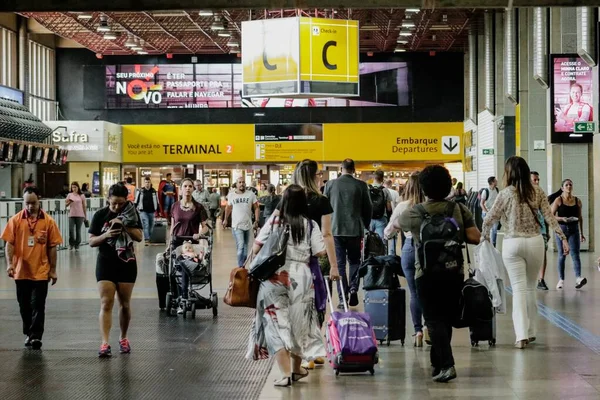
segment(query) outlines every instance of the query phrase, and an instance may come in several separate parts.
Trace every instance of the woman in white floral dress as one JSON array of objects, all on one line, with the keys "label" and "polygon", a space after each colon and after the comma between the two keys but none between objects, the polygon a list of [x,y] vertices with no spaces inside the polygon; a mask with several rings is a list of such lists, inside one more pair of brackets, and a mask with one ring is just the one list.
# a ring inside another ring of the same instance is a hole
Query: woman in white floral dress
[{"label": "woman in white floral dress", "polygon": [[289,386],[294,382],[308,376],[308,371],[301,367],[302,359],[311,360],[326,355],[323,342],[318,325],[318,317],[314,302],[314,290],[312,276],[309,265],[310,256],[324,256],[326,252],[323,238],[317,223],[306,218],[307,202],[305,191],[299,185],[290,185],[284,193],[280,210],[280,216],[273,215],[265,224],[256,238],[252,253],[257,254],[275,227],[288,225],[290,229],[285,265],[281,268],[268,280],[261,283],[258,295],[256,316],[251,331],[247,358],[258,360],[274,355],[283,376],[274,382],[275,386]]}]

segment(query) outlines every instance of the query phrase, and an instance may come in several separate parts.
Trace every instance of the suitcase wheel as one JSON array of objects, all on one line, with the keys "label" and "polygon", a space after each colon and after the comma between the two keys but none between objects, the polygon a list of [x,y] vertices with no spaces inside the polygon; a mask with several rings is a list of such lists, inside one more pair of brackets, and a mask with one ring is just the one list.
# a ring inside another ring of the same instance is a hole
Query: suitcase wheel
[{"label": "suitcase wheel", "polygon": [[387,346],[389,347],[391,343],[390,339],[388,339],[386,343]]},{"label": "suitcase wheel", "polygon": [[474,347],[478,347],[478,341],[471,341],[471,346]]},{"label": "suitcase wheel", "polygon": [[340,371],[338,370],[340,369],[335,369],[334,372],[335,370],[335,375],[338,376],[339,376]]},{"label": "suitcase wheel", "polygon": [[488,342],[491,347],[495,346],[496,344],[496,339],[493,339]]},{"label": "suitcase wheel", "polygon": [[401,341],[401,345],[404,346],[405,345],[405,341],[403,338]]},{"label": "suitcase wheel", "polygon": [[374,375],[375,372],[373,368],[372,367],[369,371],[371,375]]}]

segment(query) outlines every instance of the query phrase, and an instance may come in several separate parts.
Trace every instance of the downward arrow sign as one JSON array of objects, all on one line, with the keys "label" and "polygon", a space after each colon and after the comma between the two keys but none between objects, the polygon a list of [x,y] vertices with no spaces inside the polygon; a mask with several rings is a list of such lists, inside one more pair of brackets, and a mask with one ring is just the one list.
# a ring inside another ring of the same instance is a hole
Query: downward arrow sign
[{"label": "downward arrow sign", "polygon": [[447,143],[444,143],[444,147],[449,151],[451,152],[455,150],[458,145],[458,143],[453,143],[453,140],[454,139],[450,138]]}]

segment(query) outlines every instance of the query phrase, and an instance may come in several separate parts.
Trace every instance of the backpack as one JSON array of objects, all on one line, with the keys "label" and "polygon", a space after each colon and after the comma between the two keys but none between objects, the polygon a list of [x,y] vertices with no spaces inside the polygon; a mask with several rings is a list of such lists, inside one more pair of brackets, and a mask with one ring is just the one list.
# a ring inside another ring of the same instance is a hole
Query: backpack
[{"label": "backpack", "polygon": [[421,267],[425,273],[437,273],[447,271],[457,271],[462,268],[464,261],[462,249],[463,249],[462,239],[460,235],[460,228],[457,222],[453,217],[454,208],[459,206],[453,202],[447,202],[445,213],[441,214],[430,215],[422,204],[418,204],[415,209],[420,215],[423,220],[420,229],[420,241],[417,247],[417,253]]},{"label": "backpack", "polygon": [[386,189],[382,186],[379,187],[369,186],[369,193],[372,204],[372,219],[380,219],[384,217],[386,211],[387,205],[386,197],[384,190]]},{"label": "backpack", "polygon": [[462,290],[459,311],[460,309],[459,322],[453,325],[458,328],[472,326],[478,322],[492,321],[494,314],[494,309],[490,293],[486,286],[482,284],[475,279],[471,277],[464,282]]},{"label": "backpack", "polygon": [[367,259],[372,256],[381,256],[386,254],[385,244],[380,236],[376,233],[371,231],[367,231],[364,237],[363,254],[363,258]]}]

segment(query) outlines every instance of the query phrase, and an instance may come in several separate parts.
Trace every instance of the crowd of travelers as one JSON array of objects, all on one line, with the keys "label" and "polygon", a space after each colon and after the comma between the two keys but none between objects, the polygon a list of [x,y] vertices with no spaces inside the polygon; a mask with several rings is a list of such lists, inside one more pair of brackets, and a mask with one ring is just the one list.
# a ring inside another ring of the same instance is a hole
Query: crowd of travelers
[{"label": "crowd of travelers", "polygon": [[[237,266],[244,268],[282,226],[289,232],[285,263],[268,279],[261,282],[257,297],[256,314],[250,331],[247,358],[256,360],[274,357],[282,374],[273,384],[284,388],[306,377],[315,366],[324,363],[327,355],[322,333],[325,311],[316,307],[314,277],[310,264],[316,258],[322,274],[337,283],[338,310],[359,306],[359,269],[363,260],[363,240],[366,231],[372,232],[385,242],[389,255],[399,254],[410,297],[410,313],[414,330],[413,343],[417,348],[429,343],[433,381],[447,382],[457,377],[451,344],[452,332],[458,316],[465,271],[462,254],[464,245],[477,245],[488,240],[494,247],[498,244],[498,231],[503,231],[502,256],[514,295],[512,314],[516,347],[522,349],[536,340],[537,289],[548,290],[545,280],[546,251],[553,230],[558,250],[559,291],[565,284],[565,261],[569,253],[573,261],[576,289],[582,288],[588,282],[581,272],[580,243],[586,240],[583,232],[582,201],[573,194],[573,180],[565,179],[560,190],[549,198],[539,186],[539,174],[531,170],[523,158],[511,157],[505,162],[503,183],[490,176],[487,188],[469,194],[444,166],[432,165],[410,175],[400,190],[379,170],[374,172],[371,185],[357,178],[354,160],[347,159],[342,162],[338,178],[322,182],[316,161],[305,160],[297,164],[291,182],[280,195],[273,185],[261,184],[259,190],[247,188],[245,179],[241,176],[228,193],[223,213],[219,193],[204,188],[201,182],[185,178],[178,185],[167,179],[156,192],[148,177],[140,189],[132,191],[127,184],[118,183],[110,187],[106,206],[95,213],[91,221],[87,221],[86,196],[75,181],[66,197],[70,210],[69,247],[79,249],[82,224],[89,225],[90,247],[98,248],[96,270],[100,303],[99,321],[101,336],[100,357],[109,357],[112,351],[109,342],[115,296],[119,303],[120,353],[131,353],[128,331],[131,314],[131,296],[138,273],[134,242],[149,242],[158,210],[166,205],[171,235],[197,238],[208,231],[207,222],[220,216],[223,228],[230,228],[236,244]],[[11,218],[1,237],[6,243],[7,274],[15,280],[26,346],[40,350],[44,328],[45,304],[49,283],[56,284],[56,248],[63,241],[56,223],[40,206],[40,193],[34,185],[24,188],[23,210]],[[430,268],[426,256],[427,248],[422,232],[423,225],[439,214],[455,224],[460,252],[451,268],[439,270]],[[180,291],[185,294],[187,283],[183,278]]]}]

